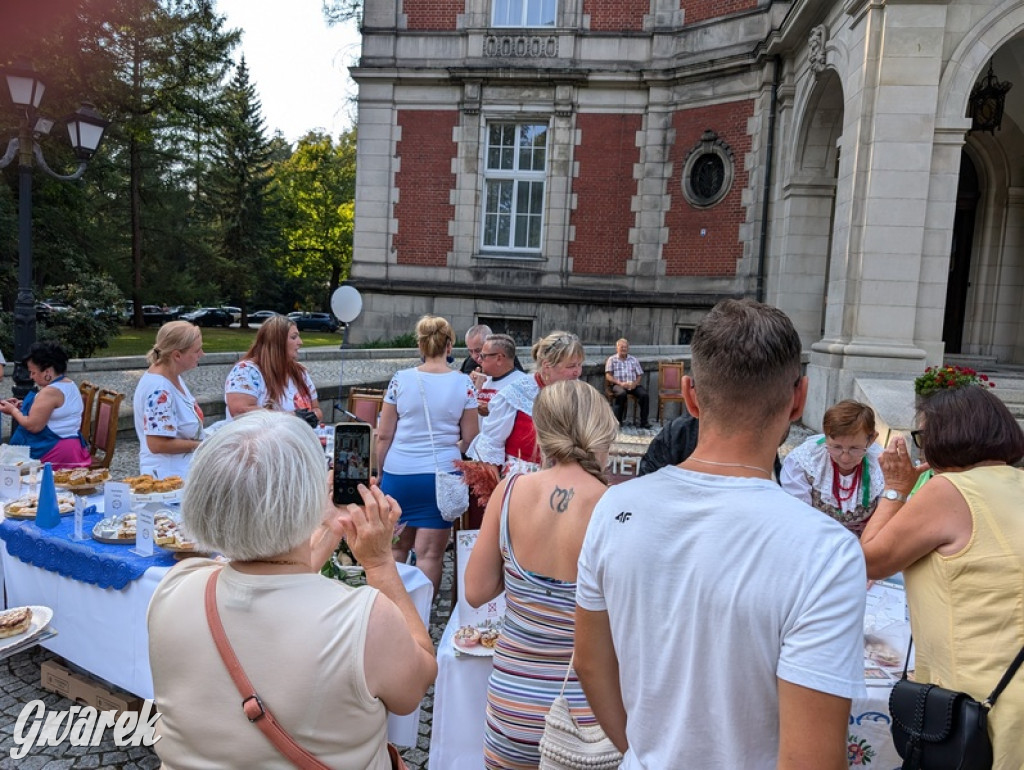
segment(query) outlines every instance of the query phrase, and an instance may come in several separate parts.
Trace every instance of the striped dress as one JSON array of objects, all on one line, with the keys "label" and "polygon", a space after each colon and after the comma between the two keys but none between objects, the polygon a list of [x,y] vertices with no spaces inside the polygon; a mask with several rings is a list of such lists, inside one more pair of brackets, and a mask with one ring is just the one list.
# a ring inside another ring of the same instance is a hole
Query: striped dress
[{"label": "striped dress", "polygon": [[[508,517],[509,499],[516,479],[514,475],[507,486],[501,509],[500,547],[503,558],[507,608],[500,636],[495,649],[493,671],[489,679],[484,747],[485,768],[500,769],[537,768],[540,758],[538,746],[544,726],[545,715],[559,693],[573,651],[576,584],[556,580],[528,572],[518,564],[510,543]],[[573,672],[564,692],[580,725],[594,725],[596,721]]]}]

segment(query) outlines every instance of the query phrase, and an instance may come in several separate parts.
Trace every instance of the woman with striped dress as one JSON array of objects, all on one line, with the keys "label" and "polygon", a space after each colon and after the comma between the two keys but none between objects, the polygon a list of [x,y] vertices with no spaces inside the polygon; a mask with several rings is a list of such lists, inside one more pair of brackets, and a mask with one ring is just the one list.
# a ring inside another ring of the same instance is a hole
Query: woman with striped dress
[{"label": "woman with striped dress", "polygon": [[[593,508],[606,488],[604,469],[618,426],[607,400],[590,385],[576,380],[556,382],[541,390],[532,409],[537,441],[544,460],[544,470],[527,475],[511,475],[500,483],[491,498],[465,575],[465,597],[477,607],[506,590],[507,609],[494,655],[494,670],[489,680],[484,749],[485,767],[497,769],[537,768],[540,759],[538,747],[547,712],[561,688],[573,651],[577,561]],[[582,726],[597,723],[573,672],[565,692],[573,713]]]}]

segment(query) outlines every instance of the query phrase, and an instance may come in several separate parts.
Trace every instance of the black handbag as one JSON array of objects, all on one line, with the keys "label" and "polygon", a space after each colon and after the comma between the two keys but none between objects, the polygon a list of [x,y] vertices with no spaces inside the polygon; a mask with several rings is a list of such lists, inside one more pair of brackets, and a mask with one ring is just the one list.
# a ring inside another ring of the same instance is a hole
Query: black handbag
[{"label": "black handbag", "polygon": [[904,760],[902,770],[991,770],[993,759],[992,747],[987,727],[989,710],[1024,661],[1023,647],[988,698],[981,703],[966,693],[949,690],[930,684],[914,682],[906,678],[912,639],[902,676],[890,693],[889,708],[892,718],[891,731],[897,753]]}]

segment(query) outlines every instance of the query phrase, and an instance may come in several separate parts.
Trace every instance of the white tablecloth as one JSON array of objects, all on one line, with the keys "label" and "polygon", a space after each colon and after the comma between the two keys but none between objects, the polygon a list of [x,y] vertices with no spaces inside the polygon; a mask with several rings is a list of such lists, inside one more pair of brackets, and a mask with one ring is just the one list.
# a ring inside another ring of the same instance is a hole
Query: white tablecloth
[{"label": "white tablecloth", "polygon": [[[492,658],[456,654],[452,641],[453,634],[461,625],[456,607],[452,614],[437,651],[438,673],[435,690],[429,767],[447,770],[479,770],[483,763],[482,757],[487,685],[492,666]],[[902,763],[895,751],[889,731],[890,720],[888,706],[889,686],[869,686],[866,698],[854,699],[851,708],[848,751],[848,761],[851,768],[866,766],[878,770],[899,770]]]},{"label": "white tablecloth", "polygon": [[437,650],[438,676],[435,685],[434,706],[429,761],[429,767],[441,770],[479,770],[482,766],[482,754],[487,684],[492,668],[492,658],[457,654],[452,644],[452,635],[461,626],[457,606],[452,613]]},{"label": "white tablecloth", "polygon": [[[9,606],[40,605],[54,609],[52,624],[59,634],[41,644],[47,648],[100,678],[140,697],[153,698],[153,687],[149,663],[146,615],[151,597],[168,568],[156,567],[148,569],[140,579],[131,582],[122,590],[104,589],[92,584],[77,581],[26,563],[8,554],[5,543],[0,542]],[[429,622],[433,591],[432,584],[419,569],[399,563],[399,574],[425,624]],[[389,739],[398,745],[415,746],[418,734],[419,708],[410,715],[389,717]]]}]

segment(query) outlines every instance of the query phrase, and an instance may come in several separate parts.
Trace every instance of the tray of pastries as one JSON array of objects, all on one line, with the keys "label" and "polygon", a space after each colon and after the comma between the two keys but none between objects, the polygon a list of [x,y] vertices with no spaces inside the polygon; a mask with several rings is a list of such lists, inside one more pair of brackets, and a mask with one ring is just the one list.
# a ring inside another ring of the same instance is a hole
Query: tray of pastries
[{"label": "tray of pastries", "polygon": [[[137,537],[137,516],[134,512],[123,515],[104,518],[93,527],[92,536],[97,542],[120,545],[125,544],[130,545],[135,544]],[[169,550],[195,552],[195,543],[182,534],[180,525],[171,514],[167,512],[157,512],[154,517],[154,543]]]},{"label": "tray of pastries", "polygon": [[99,469],[75,468],[54,471],[54,481],[57,489],[64,490],[74,494],[84,496],[96,494],[102,491],[103,483],[111,476],[108,469]]},{"label": "tray of pastries", "polygon": [[132,492],[132,500],[136,503],[159,502],[173,502],[180,501],[184,484],[183,479],[179,476],[169,476],[163,479],[159,479],[147,474],[129,477],[122,480],[130,485]]},{"label": "tray of pastries", "polygon": [[[5,514],[8,518],[23,519],[34,519],[38,509],[38,495],[34,493],[24,495],[5,504]],[[74,497],[64,494],[58,494],[57,499],[60,516],[73,514],[75,505]]]}]

